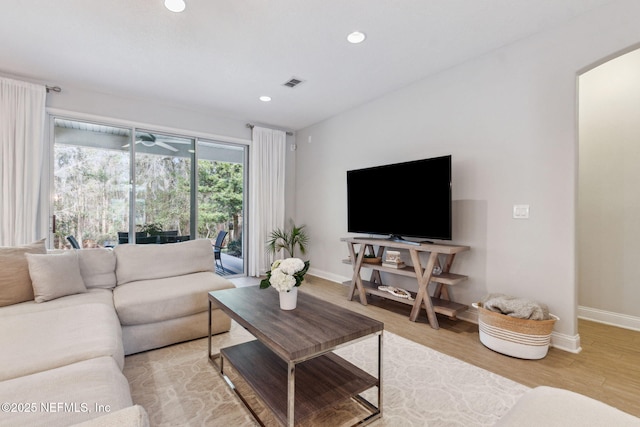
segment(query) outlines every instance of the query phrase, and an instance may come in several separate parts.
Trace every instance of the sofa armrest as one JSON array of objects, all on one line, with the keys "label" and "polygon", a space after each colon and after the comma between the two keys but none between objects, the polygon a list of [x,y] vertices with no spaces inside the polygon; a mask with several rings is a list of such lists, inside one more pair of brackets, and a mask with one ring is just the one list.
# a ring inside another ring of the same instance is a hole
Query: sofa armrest
[{"label": "sofa armrest", "polygon": [[523,395],[509,412],[497,422],[495,426],[532,427],[543,426],[547,427],[586,426],[595,427],[600,426],[605,427],[640,426],[640,419],[599,401],[577,393],[553,387],[540,386],[532,389]]}]

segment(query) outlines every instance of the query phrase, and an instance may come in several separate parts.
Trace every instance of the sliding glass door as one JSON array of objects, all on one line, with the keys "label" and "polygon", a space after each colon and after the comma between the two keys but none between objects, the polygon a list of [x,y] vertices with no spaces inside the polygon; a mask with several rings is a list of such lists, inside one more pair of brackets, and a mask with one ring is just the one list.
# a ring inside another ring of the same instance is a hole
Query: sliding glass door
[{"label": "sliding glass door", "polygon": [[53,159],[52,234],[53,247],[59,249],[68,248],[72,244],[65,238],[72,235],[81,247],[110,247],[125,243],[154,244],[172,243],[197,238],[210,239],[214,250],[218,236],[225,236],[215,255],[217,272],[223,275],[245,274],[244,250],[246,159],[247,151],[245,146],[150,130],[105,125],[55,118],[54,123]]},{"label": "sliding glass door", "polygon": [[143,241],[153,241],[153,236],[180,236],[184,241],[192,235],[191,225],[193,216],[191,195],[192,191],[193,163],[195,156],[195,142],[193,138],[180,137],[146,131],[135,131],[135,224],[138,231],[147,232],[149,238]]},{"label": "sliding glass door", "polygon": [[66,120],[56,119],[54,123],[54,141],[53,154],[54,158],[52,207],[53,211],[52,232],[53,248],[58,249],[64,248],[70,244],[65,238],[72,235],[82,247],[113,246],[118,240],[117,231],[129,230],[130,155],[128,149],[132,132],[128,129]]},{"label": "sliding glass door", "polygon": [[218,236],[225,235],[217,268],[227,274],[235,274],[239,272],[244,272],[244,243],[243,238],[245,203],[246,149],[241,146],[236,146],[212,141],[198,140],[198,162],[197,166],[198,184],[197,198],[198,212],[198,237],[216,240]]}]

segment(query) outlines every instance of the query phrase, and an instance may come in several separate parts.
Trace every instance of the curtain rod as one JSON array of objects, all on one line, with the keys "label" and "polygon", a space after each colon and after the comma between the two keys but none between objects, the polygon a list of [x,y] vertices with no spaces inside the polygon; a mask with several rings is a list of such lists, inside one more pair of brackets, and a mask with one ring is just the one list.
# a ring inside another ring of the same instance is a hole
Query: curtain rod
[{"label": "curtain rod", "polygon": [[[255,125],[250,123],[247,123],[246,126],[248,128],[253,129]],[[294,133],[290,131],[286,131],[286,135],[292,136],[293,134]]]},{"label": "curtain rod", "polygon": [[60,93],[61,92],[61,88],[58,86],[52,86],[46,85],[46,91],[47,93],[52,92]]}]

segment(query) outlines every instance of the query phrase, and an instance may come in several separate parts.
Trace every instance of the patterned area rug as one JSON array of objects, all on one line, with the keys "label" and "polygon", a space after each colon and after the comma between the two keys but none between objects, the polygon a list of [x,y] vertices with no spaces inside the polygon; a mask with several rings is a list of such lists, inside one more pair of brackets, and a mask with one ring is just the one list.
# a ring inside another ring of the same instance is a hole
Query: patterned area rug
[{"label": "patterned area rug", "polygon": [[[528,388],[505,378],[385,331],[383,349],[383,418],[369,425],[377,427],[426,426],[490,426],[509,410]],[[202,339],[126,357],[124,372],[130,383],[134,403],[142,405],[148,412],[152,426],[253,426],[257,425],[232,391],[207,360],[207,339]],[[369,339],[340,349],[336,353],[375,375],[377,363],[377,339]],[[215,337],[214,348],[220,348],[254,339],[242,328],[233,321],[231,332]],[[365,397],[375,403],[376,395],[374,391]]]}]

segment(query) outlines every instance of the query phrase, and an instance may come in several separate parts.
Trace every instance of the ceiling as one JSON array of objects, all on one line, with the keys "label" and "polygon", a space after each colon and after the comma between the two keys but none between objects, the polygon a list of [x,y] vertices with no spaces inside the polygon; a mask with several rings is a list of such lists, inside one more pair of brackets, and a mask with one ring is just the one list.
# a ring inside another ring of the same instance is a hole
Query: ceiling
[{"label": "ceiling", "polygon": [[[0,17],[0,74],[66,87],[72,87],[150,100],[232,118],[294,130],[306,127],[504,45],[559,25],[585,12],[614,0],[203,0],[187,0],[187,10],[177,14],[164,9],[163,0],[58,0],[4,0]],[[355,46],[346,41],[347,34],[356,29],[368,35],[364,43]],[[282,85],[293,76],[304,82],[293,89]],[[267,103],[257,100],[262,95],[269,95],[273,100]]]}]

